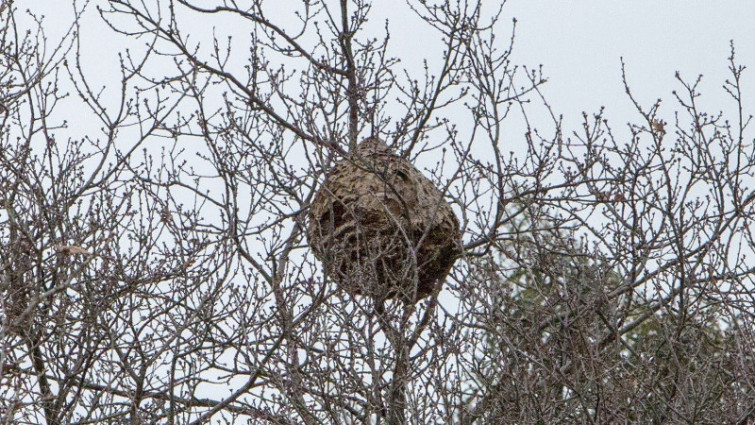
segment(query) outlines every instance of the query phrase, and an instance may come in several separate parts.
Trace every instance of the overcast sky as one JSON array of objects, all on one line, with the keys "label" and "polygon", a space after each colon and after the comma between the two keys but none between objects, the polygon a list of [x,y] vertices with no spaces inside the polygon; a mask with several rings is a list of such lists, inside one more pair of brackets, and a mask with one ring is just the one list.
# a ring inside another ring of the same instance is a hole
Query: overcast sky
[{"label": "overcast sky", "polygon": [[[500,30],[500,45],[504,49],[512,19],[517,18],[516,42],[512,62],[532,67],[542,64],[549,81],[544,90],[548,100],[558,114],[564,114],[567,132],[573,131],[580,123],[582,111],[595,112],[603,105],[614,126],[639,118],[624,91],[621,79],[621,57],[626,65],[628,79],[635,95],[644,106],[649,106],[658,98],[664,99],[661,116],[671,122],[675,106],[671,92],[681,87],[674,77],[677,70],[685,80],[692,80],[703,73],[701,104],[714,112],[734,106],[721,88],[725,79],[730,77],[727,68],[731,40],[735,43],[738,62],[751,68],[745,75],[745,94],[752,93],[745,101],[751,112],[755,111],[755,0],[507,0]],[[419,52],[428,55],[429,47],[438,41],[437,34],[417,24],[416,20],[400,0],[384,0],[374,3],[373,22],[378,30],[386,17],[391,21],[392,42],[405,50],[399,54],[403,66],[412,66],[411,59]]]},{"label": "overcast sky", "polygon": [[623,123],[632,110],[621,83],[620,57],[625,59],[628,77],[634,92],[645,105],[650,104],[659,97],[663,98],[665,107],[671,107],[671,91],[680,87],[673,77],[676,70],[689,79],[703,73],[704,103],[712,108],[726,99],[720,87],[726,78],[730,40],[734,40],[739,62],[750,67],[746,80],[750,106],[755,105],[755,0],[706,1],[702,0],[581,0],[577,1],[555,0],[509,0],[508,13],[519,20],[515,57],[524,64],[543,64],[550,81],[545,90],[556,111],[572,114],[585,110],[592,112],[603,106],[608,107],[608,116]]},{"label": "overcast sky", "polygon": [[[620,58],[624,57],[630,83],[639,101],[648,107],[657,97],[665,100],[661,113],[670,122],[674,108],[671,91],[680,87],[674,78],[675,70],[687,79],[693,79],[699,74],[704,74],[702,104],[714,111],[733,106],[720,87],[728,75],[729,40],[734,40],[739,62],[750,67],[745,79],[745,100],[751,113],[755,108],[755,0],[508,0],[505,7],[500,42],[504,48],[512,17],[519,21],[513,58],[515,63],[531,66],[542,64],[549,82],[543,90],[557,113],[564,114],[567,133],[577,129],[582,111],[594,112],[604,105],[613,126],[638,119],[622,88]],[[403,0],[380,0],[374,2],[371,25],[382,31],[385,18],[390,20],[391,42],[405,67],[421,64],[418,54],[433,57],[431,46],[438,47],[438,34],[419,24],[416,17],[411,15]],[[95,9],[91,6],[87,18],[89,25],[83,29],[85,50],[91,55],[86,68],[98,83],[110,80],[117,69],[116,49],[108,42],[107,28],[101,24]],[[28,6],[45,8],[48,24],[67,23],[70,16],[70,2],[18,0],[16,4],[20,10]],[[281,21],[292,12],[291,4],[300,0],[267,0],[268,11],[280,7]],[[197,33],[210,31],[212,18],[197,22]],[[218,31],[238,32],[242,35],[248,34],[248,27],[223,28]],[[95,4],[105,5],[106,0],[94,0]]]}]

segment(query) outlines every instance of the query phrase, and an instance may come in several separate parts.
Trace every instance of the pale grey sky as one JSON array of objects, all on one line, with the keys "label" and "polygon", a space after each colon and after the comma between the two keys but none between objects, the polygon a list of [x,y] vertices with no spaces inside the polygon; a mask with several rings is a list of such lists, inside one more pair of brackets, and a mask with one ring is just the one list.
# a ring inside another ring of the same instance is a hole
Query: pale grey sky
[{"label": "pale grey sky", "polygon": [[[748,112],[755,112],[755,0],[631,0],[506,0],[499,32],[500,47],[505,49],[513,18],[518,20],[513,63],[534,67],[542,64],[549,81],[542,90],[556,113],[564,115],[564,129],[567,135],[580,128],[582,110],[592,114],[605,105],[606,117],[620,136],[628,121],[641,121],[624,90],[621,78],[621,57],[626,64],[627,76],[635,96],[646,108],[659,98],[663,99],[660,116],[671,123],[676,106],[671,91],[682,88],[674,77],[677,70],[686,81],[692,81],[700,74],[704,75],[700,88],[703,94],[700,104],[710,112],[730,111],[734,105],[720,86],[730,75],[727,69],[730,52],[730,40],[734,40],[739,64],[748,66],[743,83]],[[419,24],[402,0],[383,0],[374,4],[371,26],[381,31],[385,19],[390,19],[391,41],[404,67],[420,72],[422,55],[432,63],[434,57],[441,57],[437,34]],[[507,124],[514,134],[520,134],[519,124],[512,120]],[[547,126],[547,117],[534,115],[535,123]],[[496,6],[499,2],[491,1],[485,5]]]},{"label": "pale grey sky", "polygon": [[750,93],[749,106],[755,106],[755,0],[728,0],[716,1],[694,0],[509,0],[507,13],[519,20],[515,57],[524,64],[543,63],[550,81],[545,90],[549,100],[558,112],[574,114],[584,110],[592,112],[603,106],[608,107],[608,115],[615,121],[625,122],[633,111],[621,84],[620,57],[625,59],[628,77],[634,92],[642,103],[648,105],[658,98],[663,98],[665,108],[671,107],[671,90],[680,88],[673,75],[678,70],[684,78],[691,79],[703,73],[703,103],[713,108],[726,100],[720,87],[728,75],[729,40],[734,40],[739,63],[750,67],[745,80]]},{"label": "pale grey sky", "polygon": [[[746,101],[755,111],[755,0],[507,0],[498,41],[504,49],[513,17],[519,21],[513,58],[515,63],[530,66],[542,65],[549,82],[543,90],[557,113],[565,115],[566,130],[570,132],[578,126],[582,111],[595,112],[602,106],[607,106],[607,115],[614,125],[636,118],[621,84],[620,57],[624,57],[630,83],[639,100],[647,106],[659,97],[664,99],[663,113],[670,120],[673,109],[671,91],[680,88],[673,75],[678,70],[687,80],[703,74],[703,105],[716,110],[731,106],[720,87],[728,75],[729,40],[734,40],[739,62],[752,68],[745,75],[745,94],[754,93]],[[440,52],[438,35],[421,25],[402,0],[379,0],[374,2],[370,26],[381,33],[386,19],[390,19],[391,41],[395,54],[402,57],[402,66],[417,69],[423,56],[432,61]],[[87,71],[98,84],[108,81],[118,69],[117,57],[106,28],[91,5],[83,31]],[[70,20],[70,2],[20,0],[15,3],[21,9],[28,7],[43,10],[52,35]],[[284,21],[298,0],[267,0],[269,13],[280,11],[280,18]],[[242,36],[248,34],[249,28],[228,26],[216,29],[222,34],[238,32]],[[184,28],[197,24],[197,38],[211,29],[205,20],[195,23],[187,22]],[[107,0],[94,0],[94,5],[104,5]],[[486,5],[495,6],[499,2],[492,0]],[[123,39],[118,39],[117,47],[122,47]]]}]

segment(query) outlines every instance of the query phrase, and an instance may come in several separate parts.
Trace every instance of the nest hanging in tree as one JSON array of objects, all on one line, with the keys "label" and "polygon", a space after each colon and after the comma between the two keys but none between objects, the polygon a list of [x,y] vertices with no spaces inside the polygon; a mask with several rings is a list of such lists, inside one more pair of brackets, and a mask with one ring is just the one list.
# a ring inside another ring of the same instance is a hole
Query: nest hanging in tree
[{"label": "nest hanging in tree", "polygon": [[371,296],[378,300],[399,297],[406,302],[413,303],[429,295],[446,277],[460,252],[461,240],[459,221],[439,190],[407,160],[392,153],[383,141],[371,137],[360,143],[355,152],[335,165],[329,173],[311,205],[307,235],[315,256],[324,264],[326,272],[343,288],[353,293]]}]

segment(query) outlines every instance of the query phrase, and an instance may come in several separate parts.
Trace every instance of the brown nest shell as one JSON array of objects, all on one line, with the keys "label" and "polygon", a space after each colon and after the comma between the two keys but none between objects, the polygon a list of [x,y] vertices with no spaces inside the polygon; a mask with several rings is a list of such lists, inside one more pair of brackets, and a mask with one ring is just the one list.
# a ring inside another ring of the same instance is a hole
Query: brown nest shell
[{"label": "brown nest shell", "polygon": [[427,296],[442,285],[461,249],[461,238],[459,222],[440,190],[407,160],[392,153],[382,140],[371,138],[359,144],[355,153],[336,164],[326,175],[322,186],[311,205],[307,235],[314,254],[324,265],[326,273],[343,288],[351,293],[366,295],[382,300],[395,297],[413,303]]}]

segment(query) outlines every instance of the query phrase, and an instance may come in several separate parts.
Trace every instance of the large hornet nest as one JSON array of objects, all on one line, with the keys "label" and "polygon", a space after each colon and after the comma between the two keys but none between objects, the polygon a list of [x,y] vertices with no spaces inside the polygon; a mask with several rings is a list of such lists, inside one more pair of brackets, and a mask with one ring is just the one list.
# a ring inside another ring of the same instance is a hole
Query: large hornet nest
[{"label": "large hornet nest", "polygon": [[376,138],[369,138],[360,143],[355,152],[336,164],[326,175],[322,186],[312,202],[309,216],[308,239],[315,255],[324,265],[326,273],[344,289],[355,294],[367,295],[379,300],[397,297],[408,303],[414,303],[439,289],[461,250],[461,238],[459,222],[440,190],[407,160],[391,152],[384,142]]}]

